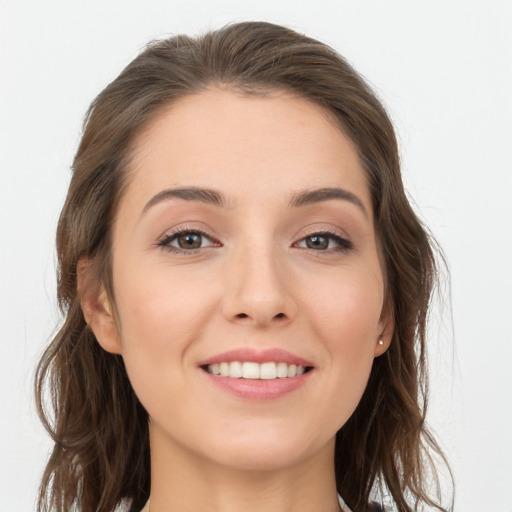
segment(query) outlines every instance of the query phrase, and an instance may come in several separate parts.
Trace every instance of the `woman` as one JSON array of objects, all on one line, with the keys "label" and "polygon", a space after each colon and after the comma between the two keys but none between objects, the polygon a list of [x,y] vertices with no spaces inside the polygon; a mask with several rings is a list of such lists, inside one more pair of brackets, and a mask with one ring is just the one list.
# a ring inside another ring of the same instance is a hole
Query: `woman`
[{"label": "woman", "polygon": [[[444,509],[429,489],[436,482],[433,456],[444,457],[425,425],[426,383],[425,352],[426,314],[437,274],[431,240],[412,211],[403,190],[394,130],[383,108],[358,74],[337,54],[322,43],[269,23],[240,23],[193,39],[183,35],[150,44],[92,103],[74,165],[74,173],[58,227],[59,297],[66,322],[44,355],[38,369],[37,392],[41,417],[56,443],[42,481],[39,509],[111,512],[123,503],[130,512],[162,512],[191,510],[354,511],[380,510],[376,501],[387,501],[400,511]],[[55,420],[51,425],[41,401],[46,382],[52,391]]]}]

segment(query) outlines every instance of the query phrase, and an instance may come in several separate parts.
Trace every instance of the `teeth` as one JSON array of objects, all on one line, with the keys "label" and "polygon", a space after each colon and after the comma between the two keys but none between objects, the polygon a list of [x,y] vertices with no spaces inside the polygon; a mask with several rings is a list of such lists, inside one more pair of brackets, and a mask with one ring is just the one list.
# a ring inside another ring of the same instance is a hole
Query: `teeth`
[{"label": "teeth", "polygon": [[288,366],[286,363],[282,362],[279,363],[277,365],[276,371],[278,379],[279,378],[284,378],[288,377]]},{"label": "teeth", "polygon": [[221,362],[219,366],[220,366],[220,375],[224,377],[230,376],[229,375],[229,363],[225,362]]},{"label": "teeth", "polygon": [[242,378],[247,379],[259,379],[260,375],[260,366],[258,363],[250,362],[243,362],[242,365]]},{"label": "teeth", "polygon": [[237,361],[236,361],[229,364],[229,377],[234,378],[241,378],[243,375],[243,368],[241,363]]},{"label": "teeth", "polygon": [[276,379],[277,377],[276,363],[272,362],[268,362],[270,363],[264,363],[260,365],[260,379],[265,379],[267,380]]},{"label": "teeth", "polygon": [[283,362],[268,362],[260,364],[253,362],[246,362],[235,361],[231,362],[224,362],[208,365],[207,371],[212,374],[224,377],[251,379],[272,380],[278,378],[291,378],[302,375],[305,371],[305,367],[292,364],[289,365]]}]

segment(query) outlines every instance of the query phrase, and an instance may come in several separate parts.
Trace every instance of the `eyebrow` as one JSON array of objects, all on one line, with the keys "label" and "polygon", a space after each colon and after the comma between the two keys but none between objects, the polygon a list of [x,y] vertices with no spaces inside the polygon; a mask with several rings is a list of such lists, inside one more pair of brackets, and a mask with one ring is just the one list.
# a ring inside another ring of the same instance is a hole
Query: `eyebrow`
[{"label": "eyebrow", "polygon": [[[220,207],[227,207],[229,203],[225,196],[221,193],[212,189],[197,187],[181,187],[179,188],[163,190],[151,198],[146,204],[143,209],[142,214],[156,204],[171,198],[176,198],[188,201],[197,201]],[[289,208],[296,208],[334,199],[347,201],[357,206],[368,218],[368,213],[361,199],[354,194],[344,189],[335,187],[328,187],[319,189],[307,190],[294,194],[288,205]]]},{"label": "eyebrow", "polygon": [[333,187],[326,188],[308,190],[294,194],[289,204],[289,207],[299,207],[334,199],[343,200],[350,202],[356,206],[368,217],[368,213],[361,199],[353,193],[341,188]]},{"label": "eyebrow", "polygon": [[227,201],[223,195],[215,190],[198,187],[182,187],[180,188],[163,190],[151,198],[144,207],[142,213],[144,213],[154,205],[165,200],[173,198],[177,198],[189,201],[198,201],[216,206],[223,207],[227,206]]}]

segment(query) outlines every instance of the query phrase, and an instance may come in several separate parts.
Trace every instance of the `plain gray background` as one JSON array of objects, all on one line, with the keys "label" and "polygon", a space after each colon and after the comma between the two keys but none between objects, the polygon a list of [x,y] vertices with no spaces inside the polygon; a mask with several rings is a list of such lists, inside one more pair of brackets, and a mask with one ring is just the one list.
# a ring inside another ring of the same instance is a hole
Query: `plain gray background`
[{"label": "plain gray background", "polygon": [[370,81],[390,111],[399,135],[406,185],[417,208],[444,248],[451,271],[453,318],[448,303],[438,303],[432,329],[432,392],[429,420],[452,464],[456,479],[456,512],[511,512],[510,487],[512,483],[512,373],[509,366],[512,358],[512,1],[451,2],[419,1],[241,1],[231,0],[146,2],[78,1],[0,2],[0,326],[0,387],[2,410],[0,426],[0,512],[35,511],[34,498],[50,443],[34,412],[32,385],[35,364],[60,319],[55,302],[54,230],[69,180],[69,167],[79,139],[82,116],[91,100],[131,60],[148,40],[178,32],[197,33],[230,21],[265,20],[283,24],[328,43],[342,53]]}]

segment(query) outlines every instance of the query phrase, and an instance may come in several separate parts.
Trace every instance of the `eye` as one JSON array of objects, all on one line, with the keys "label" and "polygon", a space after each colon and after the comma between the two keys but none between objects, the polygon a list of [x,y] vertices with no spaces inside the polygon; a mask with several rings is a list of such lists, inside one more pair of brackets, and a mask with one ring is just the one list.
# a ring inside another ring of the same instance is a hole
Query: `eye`
[{"label": "eye", "polygon": [[309,235],[301,240],[295,245],[298,247],[318,251],[336,251],[347,251],[353,248],[352,242],[336,233],[326,232],[322,232],[320,233],[316,233]]},{"label": "eye", "polygon": [[165,235],[158,243],[157,245],[171,252],[194,252],[205,247],[218,246],[219,244],[215,242],[206,234],[199,230],[183,229]]}]

